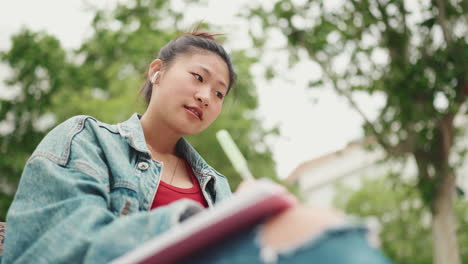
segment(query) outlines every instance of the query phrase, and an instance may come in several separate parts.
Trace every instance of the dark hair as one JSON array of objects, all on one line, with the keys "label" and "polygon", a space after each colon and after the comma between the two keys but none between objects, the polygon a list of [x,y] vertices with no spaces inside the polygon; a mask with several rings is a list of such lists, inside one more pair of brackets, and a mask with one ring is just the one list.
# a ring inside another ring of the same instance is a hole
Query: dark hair
[{"label": "dark hair", "polygon": [[[236,79],[236,74],[229,56],[222,46],[215,40],[215,36],[221,35],[204,32],[198,32],[196,29],[195,31],[182,34],[175,39],[166,44],[160,51],[158,58],[165,63],[163,67],[168,68],[173,63],[177,56],[192,54],[199,52],[212,52],[222,58],[228,67],[229,75],[228,94]],[[141,88],[139,92],[144,98],[146,103],[149,104],[152,93],[152,84],[149,77]]]}]

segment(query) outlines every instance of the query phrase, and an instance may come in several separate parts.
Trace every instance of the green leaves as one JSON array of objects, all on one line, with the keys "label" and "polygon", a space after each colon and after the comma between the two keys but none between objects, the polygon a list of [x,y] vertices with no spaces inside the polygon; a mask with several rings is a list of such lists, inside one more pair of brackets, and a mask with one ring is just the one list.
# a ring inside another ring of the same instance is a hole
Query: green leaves
[{"label": "green leaves", "polygon": [[[337,197],[335,197],[335,205],[349,214],[370,220],[377,221],[380,223],[380,233],[381,247],[386,254],[396,263],[410,263],[419,264],[432,263],[432,251],[428,250],[431,246],[430,210],[424,206],[419,194],[414,187],[414,182],[391,184],[391,182],[395,182],[394,177],[399,175],[389,175],[377,178],[367,178],[363,180],[361,187],[357,190],[351,189],[343,185],[337,187]],[[463,199],[455,201],[455,215],[460,225],[457,230],[458,238],[460,245],[464,245],[468,240],[468,234],[463,230],[468,224],[467,218],[468,214],[468,202]],[[462,264],[468,261],[468,250],[462,246],[461,251]]]},{"label": "green leaves", "polygon": [[[324,79],[310,84],[310,88],[329,84],[340,94],[344,95],[360,111],[366,106],[359,106],[353,102],[350,93],[357,91],[371,94],[377,91],[384,94],[386,99],[385,106],[375,120],[365,125],[371,128],[366,135],[381,137],[380,143],[386,142],[390,155],[398,154],[389,149],[407,143],[408,137],[417,139],[412,147],[413,151],[424,149],[430,153],[437,150],[437,123],[446,115],[457,114],[461,102],[466,100],[466,95],[460,92],[468,74],[467,44],[465,37],[455,38],[452,43],[438,43],[432,29],[435,25],[440,28],[441,18],[436,16],[438,8],[433,1],[430,6],[406,6],[403,1],[366,0],[366,1],[346,1],[340,6],[333,7],[322,1],[309,1],[304,5],[286,1],[277,1],[272,11],[256,9],[249,14],[251,19],[259,18],[264,22],[264,32],[278,28],[288,40],[289,45],[288,50],[294,63],[298,50],[306,50],[311,59],[321,66],[324,73]],[[460,12],[465,6],[460,2],[446,3],[446,13],[451,18],[442,22],[448,25],[466,22],[467,15]],[[299,16],[310,22],[307,27],[299,27],[290,21],[293,16]],[[418,21],[410,14],[431,9]],[[392,144],[387,142],[389,137],[393,137]],[[400,127],[398,131],[391,130],[396,126]],[[270,72],[269,76],[275,76],[276,72]]]},{"label": "green leaves", "polygon": [[[0,99],[0,121],[9,131],[3,131],[0,140],[0,181],[2,185],[0,197],[2,203],[11,201],[18,180],[25,162],[34,148],[43,136],[44,132],[41,128],[41,117],[51,111],[52,97],[65,83],[67,65],[65,52],[61,47],[60,42],[54,37],[42,32],[33,32],[23,29],[12,37],[12,48],[7,52],[2,52],[1,61],[10,67],[11,72],[4,84],[13,91],[13,97]],[[4,219],[8,204],[1,204],[0,209],[0,221]]]},{"label": "green leaves", "polygon": [[[249,18],[263,21],[263,32],[281,31],[288,40],[288,51],[292,62],[296,62],[299,51],[306,51],[310,59],[319,64],[323,73],[322,80],[310,83],[309,87],[332,87],[336,93],[343,96],[365,121],[363,125],[365,136],[374,138],[387,154],[387,160],[407,161],[410,156],[417,162],[417,181],[413,186],[412,195],[417,195],[420,202],[427,208],[433,208],[436,200],[439,206],[451,207],[451,189],[454,193],[452,173],[461,163],[448,163],[450,154],[466,153],[465,149],[454,150],[454,143],[460,139],[453,121],[456,116],[466,114],[461,112],[461,106],[467,102],[468,90],[468,45],[467,41],[468,29],[465,25],[468,18],[466,1],[422,1],[411,2],[399,0],[357,0],[343,1],[337,6],[328,1],[310,0],[305,4],[296,4],[291,1],[277,1],[273,11],[256,9],[251,12]],[[403,247],[391,244],[385,247],[391,255],[400,256],[398,263],[430,263],[430,255],[423,258],[413,254],[425,249],[403,243]],[[356,92],[379,93],[386,99],[375,119],[371,121],[365,114],[366,104],[358,104],[353,96]],[[429,241],[428,235],[420,240],[405,225],[399,231],[383,233],[384,239],[395,239],[395,234],[401,235],[414,244]],[[365,208],[375,201],[383,205],[379,198],[380,192],[375,192],[366,198],[358,197],[359,203]],[[445,240],[455,240],[454,227],[448,225]],[[436,252],[447,251],[443,241],[434,241]],[[306,26],[298,26],[290,20],[297,16],[307,21]],[[454,212],[447,210],[443,216],[433,209],[433,217],[449,217]],[[358,214],[383,214],[385,212],[360,210]],[[405,217],[407,213],[396,211],[393,217]],[[266,36],[260,43],[268,43],[270,39]],[[457,255],[456,247],[450,252]],[[416,232],[430,232],[426,229]],[[458,129],[467,130],[466,126]],[[271,76],[277,75],[272,71]]]},{"label": "green leaves", "polygon": [[[169,1],[148,1],[134,0],[129,2],[118,4],[111,10],[90,8],[96,13],[91,25],[93,33],[76,51],[63,49],[56,38],[42,32],[34,32],[24,29],[13,37],[11,50],[2,52],[1,61],[12,69],[12,74],[6,84],[9,89],[18,89],[18,95],[11,99],[1,99],[0,104],[0,122],[11,126],[13,132],[0,136],[0,183],[6,188],[0,188],[0,221],[4,221],[7,208],[20,177],[22,169],[28,157],[48,130],[53,126],[75,115],[84,114],[93,116],[104,122],[113,123],[124,121],[134,112],[142,113],[146,110],[143,102],[136,94],[146,79],[146,72],[150,62],[156,58],[160,48],[184,31],[177,26],[184,15],[172,10]],[[232,187],[236,187],[240,179],[216,141],[215,132],[222,128],[229,130],[249,162],[250,168],[256,177],[277,178],[271,152],[264,138],[273,132],[265,131],[254,114],[258,104],[256,91],[250,73],[250,65],[255,61],[242,51],[232,53],[232,58],[239,77],[238,82],[226,99],[223,113],[211,128],[189,140],[213,167],[228,177]],[[49,117],[50,124],[45,131],[38,128],[38,123],[43,123],[44,117]],[[202,25],[209,30],[210,25]]]}]

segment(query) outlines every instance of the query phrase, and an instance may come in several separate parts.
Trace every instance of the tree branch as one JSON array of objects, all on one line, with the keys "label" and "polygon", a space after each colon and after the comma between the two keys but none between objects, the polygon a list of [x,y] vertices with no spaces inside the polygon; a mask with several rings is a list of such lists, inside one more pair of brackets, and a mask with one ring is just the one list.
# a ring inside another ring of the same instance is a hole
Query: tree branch
[{"label": "tree branch", "polygon": [[409,52],[407,42],[409,42],[409,32],[407,23],[407,19],[406,15],[407,13],[405,5],[405,1],[402,1],[398,4],[397,4],[402,17],[402,21],[403,33],[405,37],[405,41],[403,49],[404,52],[403,57],[402,55],[405,64],[409,64],[409,57],[411,56],[408,56]]},{"label": "tree branch", "polygon": [[443,118],[438,121],[437,125],[440,135],[439,149],[437,151],[440,158],[435,164],[441,164],[442,170],[446,166],[448,166],[449,160],[450,151],[453,145],[454,127],[453,123],[454,119],[454,114],[448,113],[443,116]]},{"label": "tree branch", "polygon": [[450,47],[452,42],[451,32],[449,30],[447,23],[445,3],[445,0],[436,0],[436,4],[438,9],[437,20],[442,29],[442,30],[444,37],[445,42],[446,40],[447,47]]},{"label": "tree branch", "polygon": [[332,72],[328,64],[318,59],[313,53],[309,55],[321,66],[327,77],[333,84],[334,90],[338,92],[338,94],[344,97],[349,102],[351,106],[363,119],[366,125],[369,126],[378,143],[385,149],[388,154],[393,155],[397,155],[407,153],[411,153],[411,148],[407,147],[408,143],[411,142],[410,138],[404,142],[400,142],[398,145],[394,146],[387,142],[384,138],[382,134],[377,130],[375,126],[360,108],[351,95],[350,92],[340,89],[337,83],[337,79]]},{"label": "tree branch", "polygon": [[385,8],[380,1],[376,1],[378,9],[380,12],[382,17],[381,18],[385,25],[386,26],[386,30],[389,30],[393,28],[389,25],[388,16],[386,12]]}]

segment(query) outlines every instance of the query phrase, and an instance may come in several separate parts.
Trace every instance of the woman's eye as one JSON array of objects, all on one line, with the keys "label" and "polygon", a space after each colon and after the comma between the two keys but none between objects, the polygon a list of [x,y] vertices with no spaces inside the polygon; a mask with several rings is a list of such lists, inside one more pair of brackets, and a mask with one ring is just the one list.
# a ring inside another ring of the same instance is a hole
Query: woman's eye
[{"label": "woman's eye", "polygon": [[196,73],[192,73],[192,74],[199,82],[203,82],[203,77],[200,75]]},{"label": "woman's eye", "polygon": [[223,99],[224,98],[224,94],[220,92],[217,92],[215,93],[218,98]]}]

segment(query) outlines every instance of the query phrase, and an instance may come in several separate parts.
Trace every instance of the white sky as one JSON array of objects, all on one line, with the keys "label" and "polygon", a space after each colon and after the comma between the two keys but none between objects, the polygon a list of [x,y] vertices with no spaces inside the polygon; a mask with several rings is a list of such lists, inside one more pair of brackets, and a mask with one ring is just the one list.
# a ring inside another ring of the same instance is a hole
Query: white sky
[{"label": "white sky", "polygon": [[[342,148],[351,141],[357,139],[362,136],[361,124],[362,120],[348,105],[344,99],[339,97],[329,89],[306,90],[305,85],[310,77],[316,75],[319,70],[314,63],[303,63],[292,69],[284,69],[284,75],[270,83],[258,80],[257,85],[260,106],[258,115],[264,120],[266,126],[280,125],[282,136],[271,142],[279,176],[286,177],[296,167],[301,163],[332,151]],[[78,47],[82,40],[91,33],[90,24],[93,14],[83,10],[82,0],[45,0],[39,1],[27,0],[4,1],[0,11],[0,50],[5,50],[10,47],[10,36],[24,26],[34,30],[44,30],[60,39],[64,48],[73,48]],[[247,0],[214,1],[206,8],[197,8],[193,13],[191,10],[187,23],[202,20],[215,25],[219,25],[222,31],[228,34],[228,38],[240,40],[232,43],[230,47],[245,47],[249,43],[242,40],[245,35],[245,27],[240,20],[233,18],[237,7]],[[367,112],[372,115],[380,100],[370,100],[364,95],[356,99],[365,103]],[[3,66],[0,70],[0,80],[6,76],[5,69]],[[100,6],[110,5],[110,0],[100,0]],[[283,63],[282,57],[278,57],[272,60],[278,63]],[[288,82],[279,78],[285,78],[292,81]]]}]

